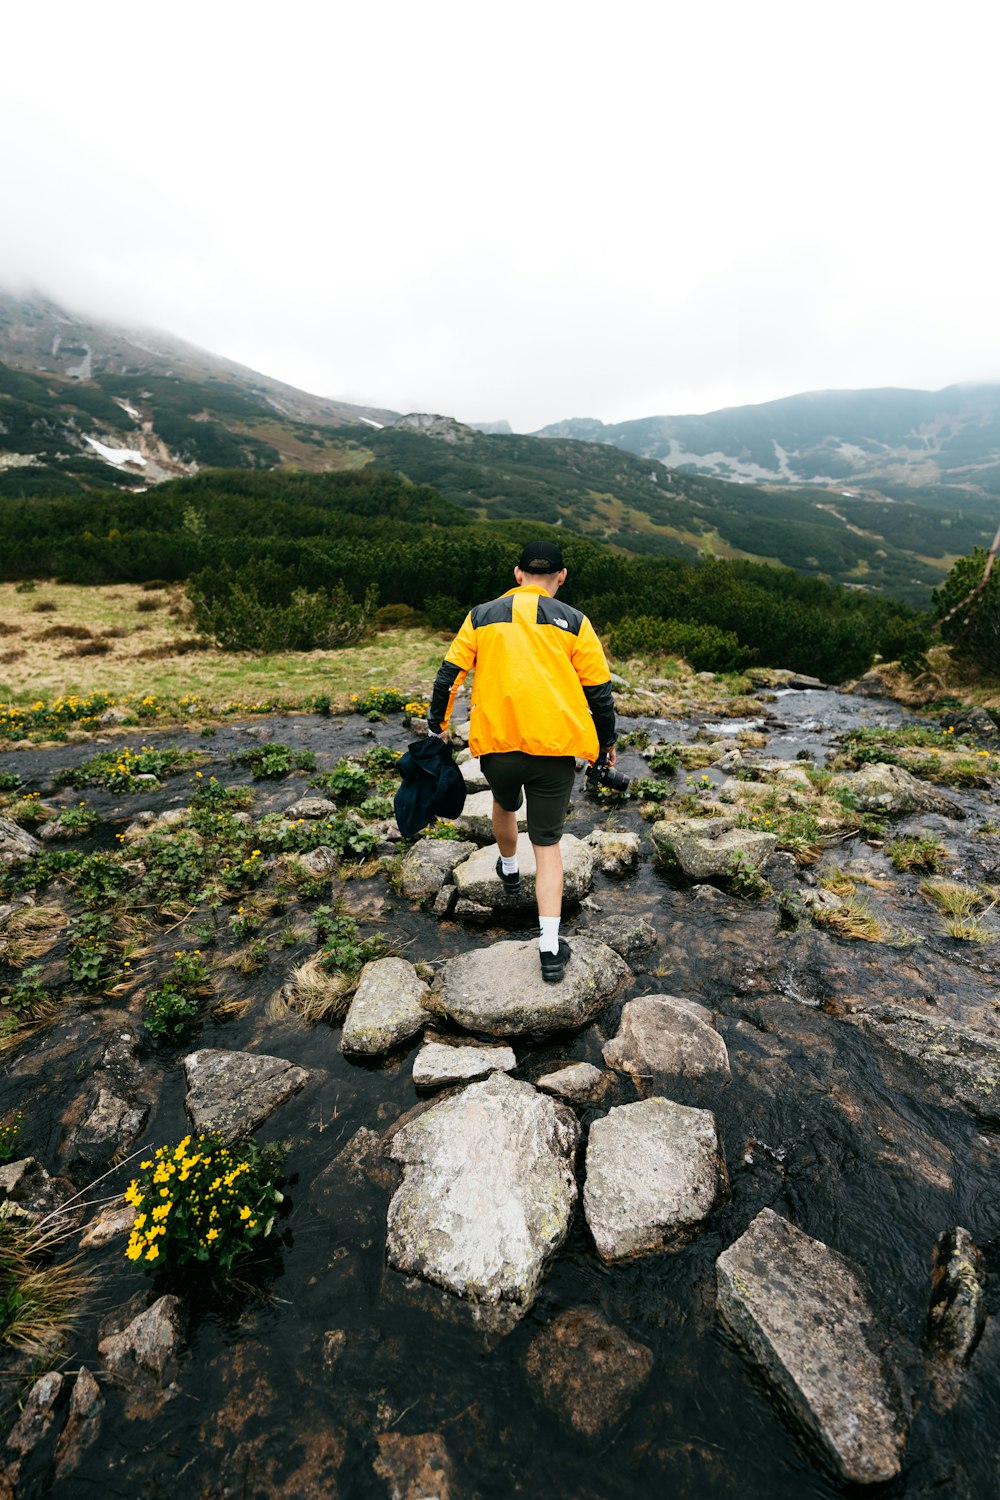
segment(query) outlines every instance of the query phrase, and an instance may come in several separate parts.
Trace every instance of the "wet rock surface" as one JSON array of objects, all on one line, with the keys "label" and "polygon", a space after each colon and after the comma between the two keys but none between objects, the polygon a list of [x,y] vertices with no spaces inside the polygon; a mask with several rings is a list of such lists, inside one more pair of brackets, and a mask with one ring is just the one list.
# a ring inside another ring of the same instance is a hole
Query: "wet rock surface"
[{"label": "wet rock surface", "polygon": [[917,778],[902,767],[892,764],[874,763],[862,767],[855,772],[843,774],[835,779],[834,786],[848,792],[862,811],[884,813],[893,817],[916,812],[935,812],[945,816],[959,818],[963,816],[961,808],[950,795]]},{"label": "wet rock surface", "polygon": [[397,1433],[385,1433],[378,1436],[378,1454],[374,1464],[375,1471],[385,1483],[390,1500],[457,1500],[453,1467],[444,1439],[437,1433],[423,1433],[407,1436]]},{"label": "wet rock surface", "polygon": [[428,997],[427,1007],[470,1031],[496,1036],[529,1036],[583,1025],[612,1000],[630,974],[623,960],[603,943],[576,937],[561,983],[551,985],[542,979],[537,941],[495,943],[488,948],[473,950],[449,961],[443,968],[438,988]]},{"label": "wet rock surface", "polygon": [[585,932],[587,937],[603,942],[617,953],[628,963],[634,967],[640,957],[656,947],[658,941],[657,930],[646,917],[611,913],[594,922],[588,922]]},{"label": "wet rock surface", "polygon": [[595,829],[585,840],[595,852],[597,866],[605,875],[622,876],[632,873],[637,866],[640,858],[641,844],[638,834],[628,831],[615,832]]},{"label": "wet rock surface", "polygon": [[417,974],[413,965],[400,958],[385,958],[366,963],[345,1020],[340,1043],[341,1050],[348,1054],[374,1055],[387,1051],[415,1035],[427,1024],[428,1016],[424,1003],[428,994],[428,986]]},{"label": "wet rock surface", "polygon": [[[474,840],[477,844],[493,842],[492,818],[493,794],[488,790],[473,793],[467,796],[462,813],[454,820],[455,826],[468,838]],[[527,826],[526,807],[522,806],[517,815],[517,824],[519,832],[525,831]]]},{"label": "wet rock surface", "polygon": [[455,866],[474,852],[476,846],[474,842],[424,838],[414,844],[404,857],[400,877],[400,889],[407,899],[420,902],[432,901],[444,885],[449,884]]},{"label": "wet rock surface", "polygon": [[413,1064],[413,1083],[418,1088],[440,1087],[451,1084],[475,1081],[497,1071],[510,1072],[517,1066],[515,1051],[510,1046],[481,1044],[469,1040],[442,1036],[436,1033],[427,1033]]},{"label": "wet rock surface", "polygon": [[873,1314],[854,1271],[842,1257],[803,1233],[769,1209],[763,1209],[742,1237],[717,1261],[718,1304],[721,1315],[806,1428],[821,1445],[843,1480],[860,1485],[887,1483],[900,1471],[906,1431],[898,1397],[887,1382],[879,1356]]},{"label": "wet rock surface", "polygon": [[542,1092],[551,1094],[570,1103],[588,1106],[599,1104],[613,1084],[611,1076],[586,1061],[567,1065],[538,1077],[534,1085]]},{"label": "wet rock surface", "polygon": [[0,865],[9,864],[38,852],[42,846],[38,840],[11,819],[0,814]]},{"label": "wet rock surface", "polygon": [[[453,877],[460,897],[490,908],[507,910],[530,909],[535,905],[535,861],[533,849],[526,834],[519,834],[517,846],[517,854],[521,879],[519,889],[515,894],[505,891],[495,871],[500,849],[492,842],[455,866]],[[594,868],[594,851],[573,835],[567,833],[560,841],[564,875],[564,909],[582,900],[591,886]]]},{"label": "wet rock surface", "polygon": [[777,846],[777,839],[773,834],[735,827],[735,818],[724,815],[710,818],[663,820],[654,825],[652,835],[656,847],[672,855],[689,878],[700,881],[715,878],[730,878],[740,860],[757,871],[765,865]]},{"label": "wet rock surface", "polygon": [[683,998],[666,995],[650,995],[628,1002],[623,1008],[619,1032],[602,1050],[607,1066],[629,1073],[651,1086],[641,1092],[657,1092],[671,1080],[690,1079],[728,1083],[731,1076],[728,1052],[724,1040],[713,1025],[711,1013],[703,1006]]},{"label": "wet rock surface", "polygon": [[474,1303],[519,1317],[530,1306],[548,1260],[565,1238],[577,1192],[572,1163],[580,1131],[570,1111],[526,1084],[498,1073],[433,1106],[393,1136],[387,1153],[404,1167],[403,1179],[388,1208],[387,1255],[391,1267],[423,1278]]},{"label": "wet rock surface", "polygon": [[689,1108],[656,1096],[648,1100],[614,1108],[606,1116],[593,1122],[587,1147],[584,1198],[586,1218],[601,1259],[611,1263],[662,1249],[694,1232],[724,1195],[727,1184],[726,1168],[714,1116],[706,1110]]},{"label": "wet rock surface", "polygon": [[875,1006],[851,1019],[880,1045],[910,1060],[939,1089],[986,1120],[1000,1123],[1000,1041],[951,1022],[890,1006]]},{"label": "wet rock surface", "polygon": [[946,1363],[961,1366],[968,1363],[981,1337],[986,1319],[986,1293],[987,1277],[985,1259],[968,1230],[959,1226],[942,1234],[935,1246],[933,1261],[932,1292],[927,1331],[927,1344],[933,1356]]},{"label": "wet rock surface", "polygon": [[207,1049],[186,1055],[182,1060],[187,1083],[186,1107],[194,1129],[201,1132],[217,1131],[229,1142],[248,1136],[277,1108],[303,1087],[310,1077],[309,1072],[281,1058],[257,1054]]},{"label": "wet rock surface", "polygon": [[653,1352],[592,1311],[571,1309],[559,1315],[532,1342],[525,1361],[526,1371],[548,1409],[574,1432],[589,1439],[597,1436],[620,1421],[647,1381],[653,1365]]}]

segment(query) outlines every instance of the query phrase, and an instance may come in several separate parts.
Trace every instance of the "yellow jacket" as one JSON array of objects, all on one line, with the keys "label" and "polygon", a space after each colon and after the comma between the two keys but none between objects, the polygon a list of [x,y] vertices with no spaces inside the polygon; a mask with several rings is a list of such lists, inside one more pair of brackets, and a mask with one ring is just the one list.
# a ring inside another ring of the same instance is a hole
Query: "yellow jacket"
[{"label": "yellow jacket", "polygon": [[445,728],[450,719],[457,691],[469,670],[475,667],[469,748],[474,756],[516,750],[539,756],[572,756],[595,760],[600,749],[615,743],[615,718],[609,671],[601,643],[585,614],[551,597],[538,585],[522,585],[470,611],[450,647],[435,682],[427,723],[434,731]]}]

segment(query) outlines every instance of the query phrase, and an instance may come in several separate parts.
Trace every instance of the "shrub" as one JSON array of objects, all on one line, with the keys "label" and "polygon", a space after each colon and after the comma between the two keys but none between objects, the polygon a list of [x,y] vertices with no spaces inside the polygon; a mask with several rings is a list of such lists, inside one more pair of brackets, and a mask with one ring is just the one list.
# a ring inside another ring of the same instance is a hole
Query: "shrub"
[{"label": "shrub", "polygon": [[312,751],[296,750],[283,744],[275,742],[245,750],[233,757],[234,763],[247,766],[257,779],[282,779],[296,769],[307,770],[315,769],[316,759]]},{"label": "shrub", "polygon": [[208,970],[201,958],[200,949],[190,954],[176,952],[169,975],[163,983],[148,992],[145,999],[145,1027],[152,1037],[180,1040],[195,1026],[200,1018],[203,998],[212,991]]},{"label": "shrub", "polygon": [[321,587],[312,592],[294,585],[294,569],[283,569],[268,559],[233,570],[226,563],[216,570],[208,569],[192,577],[187,587],[199,631],[212,637],[222,649],[237,651],[303,651],[341,647],[359,640],[368,629],[377,603],[377,585],[370,585],[362,602],[354,602],[339,580],[329,589]]},{"label": "shrub", "polygon": [[370,716],[374,715],[378,716],[403,709],[407,701],[407,695],[390,688],[369,688],[364,695],[352,694],[351,699],[353,711]]},{"label": "shrub", "polygon": [[659,746],[648,759],[649,768],[657,775],[672,775],[679,767],[682,760],[682,746],[675,744]]},{"label": "shrub", "polygon": [[[984,548],[976,547],[971,556],[959,558],[945,581],[933,596],[943,640],[951,644],[954,655],[980,669],[994,679],[1000,674],[1000,569],[995,568],[984,588],[974,598],[969,598],[982,581],[987,563],[987,554]],[[952,619],[944,618],[959,605]]]},{"label": "shrub", "polygon": [[423,625],[427,623],[425,614],[407,604],[387,604],[378,609],[375,615],[375,625],[377,630],[385,630]]},{"label": "shrub", "polygon": [[615,657],[681,655],[694,670],[720,672],[740,671],[754,660],[755,652],[742,645],[735,633],[707,624],[691,624],[672,619],[664,620],[649,616],[640,616],[615,624],[607,634],[607,646]]},{"label": "shrub", "polygon": [[160,1146],[150,1159],[141,1162],[138,1176],[130,1183],[124,1197],[137,1211],[125,1254],[130,1261],[179,1268],[193,1261],[214,1266],[226,1274],[253,1250],[255,1242],[271,1235],[283,1196],[277,1187],[284,1153],[280,1147],[247,1142],[228,1146],[217,1133],[185,1137],[176,1147]]},{"label": "shrub", "polygon": [[356,762],[343,757],[331,771],[313,779],[311,784],[328,792],[340,802],[351,804],[362,801],[367,794],[369,783],[369,778],[364,768]]},{"label": "shrub", "polygon": [[457,631],[467,611],[460,601],[449,595],[432,595],[425,600],[425,611],[428,622],[435,629]]}]

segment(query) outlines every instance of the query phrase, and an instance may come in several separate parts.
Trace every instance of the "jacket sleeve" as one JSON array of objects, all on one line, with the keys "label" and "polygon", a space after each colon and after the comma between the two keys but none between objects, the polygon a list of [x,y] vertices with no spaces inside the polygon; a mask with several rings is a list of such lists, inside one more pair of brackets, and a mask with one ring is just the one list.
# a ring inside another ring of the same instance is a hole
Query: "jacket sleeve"
[{"label": "jacket sleeve", "polygon": [[576,647],[572,658],[573,664],[582,685],[595,726],[600,746],[604,750],[614,744],[616,736],[616,718],[610,673],[602,646],[589,620],[585,617],[576,639]]},{"label": "jacket sleeve", "polygon": [[435,678],[428,715],[428,728],[435,733],[441,733],[446,728],[451,716],[456,695],[467,673],[476,661],[476,632],[469,613],[466,617],[460,630],[454,639]]}]

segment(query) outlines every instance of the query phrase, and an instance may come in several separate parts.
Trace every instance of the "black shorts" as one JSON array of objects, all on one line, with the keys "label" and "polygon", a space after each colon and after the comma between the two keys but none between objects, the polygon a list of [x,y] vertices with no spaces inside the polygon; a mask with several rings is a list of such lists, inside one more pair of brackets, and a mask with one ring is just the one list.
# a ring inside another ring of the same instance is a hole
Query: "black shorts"
[{"label": "black shorts", "polygon": [[523,802],[522,788],[527,794],[527,828],[531,844],[543,847],[557,844],[562,836],[576,765],[574,756],[537,756],[518,751],[486,754],[480,757],[481,768],[496,801],[507,812],[518,812]]}]

